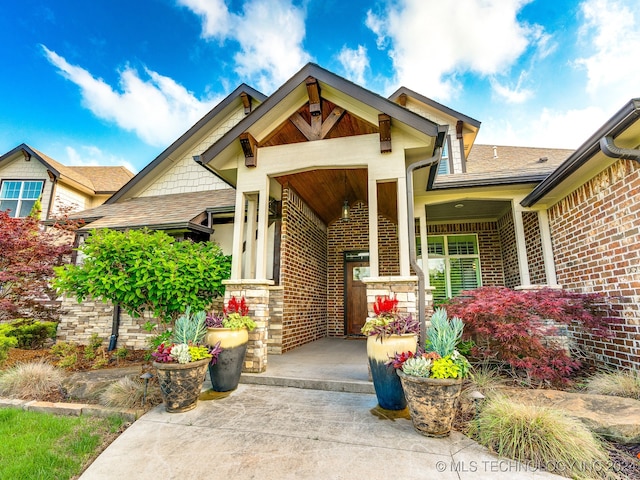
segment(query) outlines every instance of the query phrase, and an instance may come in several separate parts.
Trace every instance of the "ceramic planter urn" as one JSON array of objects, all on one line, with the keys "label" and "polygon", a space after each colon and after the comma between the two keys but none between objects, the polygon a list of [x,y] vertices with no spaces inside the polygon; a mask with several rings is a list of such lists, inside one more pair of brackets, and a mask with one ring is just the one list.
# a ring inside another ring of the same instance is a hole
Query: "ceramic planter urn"
[{"label": "ceramic planter urn", "polygon": [[410,351],[415,352],[417,348],[417,335],[412,334],[380,336],[373,335],[367,338],[367,354],[368,358],[375,390],[379,406],[384,409],[391,410],[403,410],[407,405],[401,383],[392,365],[384,365],[397,353],[406,352]]},{"label": "ceramic planter urn", "polygon": [[248,330],[245,328],[240,329],[218,328],[212,328],[208,327],[204,340],[206,345],[215,346],[219,341],[222,350],[218,357],[216,364],[208,366],[213,390],[217,392],[226,392],[236,389],[241,375],[248,344]]},{"label": "ceramic planter urn", "polygon": [[455,415],[458,398],[460,394],[463,381],[462,379],[444,379],[426,378],[408,375],[397,369],[397,375],[401,381],[415,430],[423,435],[433,437],[444,437],[449,435]]},{"label": "ceramic planter urn", "polygon": [[207,366],[210,360],[209,358],[183,364],[177,363],[152,362],[156,370],[162,396],[166,411],[172,413],[185,412],[195,408],[205,379]]}]

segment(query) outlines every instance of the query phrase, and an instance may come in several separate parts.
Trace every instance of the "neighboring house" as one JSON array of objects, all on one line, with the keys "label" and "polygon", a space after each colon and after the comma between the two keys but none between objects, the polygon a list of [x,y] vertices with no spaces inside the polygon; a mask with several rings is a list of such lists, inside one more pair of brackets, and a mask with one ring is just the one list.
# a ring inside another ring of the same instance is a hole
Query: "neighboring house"
[{"label": "neighboring house", "polygon": [[[640,141],[637,101],[625,107],[628,117],[620,113],[576,151],[474,144],[481,123],[403,87],[385,99],[316,65],[308,64],[268,98],[243,84],[100,207],[77,214],[90,220],[86,228],[140,228],[145,226],[196,239],[218,241],[233,258],[231,278],[226,284],[226,296],[245,296],[258,324],[247,359],[247,371],[264,372],[268,353],[279,354],[322,337],[358,335],[377,295],[395,295],[402,310],[414,314],[438,301],[482,285],[502,285],[514,288],[562,287],[581,292],[600,291],[614,296],[621,321],[616,339],[606,344],[584,343],[613,365],[639,366],[640,350],[640,275],[636,266],[640,244],[638,203],[639,167],[633,153],[617,150],[613,139],[606,140],[611,154],[623,156],[618,160],[602,155],[598,137],[612,137],[623,148],[637,148]],[[110,311],[103,310],[91,320],[92,331],[70,314],[60,330],[70,339],[86,340],[91,333],[106,334],[111,325]],[[139,324],[128,318],[120,331],[121,343],[143,347]],[[424,289],[417,274],[424,269]]]},{"label": "neighboring house", "polygon": [[36,201],[40,200],[42,209],[41,218],[45,220],[61,213],[82,210],[100,205],[130,180],[135,175],[123,166],[65,166],[33,148],[23,143],[0,157],[0,210],[9,210],[12,217],[24,217],[28,215]]}]

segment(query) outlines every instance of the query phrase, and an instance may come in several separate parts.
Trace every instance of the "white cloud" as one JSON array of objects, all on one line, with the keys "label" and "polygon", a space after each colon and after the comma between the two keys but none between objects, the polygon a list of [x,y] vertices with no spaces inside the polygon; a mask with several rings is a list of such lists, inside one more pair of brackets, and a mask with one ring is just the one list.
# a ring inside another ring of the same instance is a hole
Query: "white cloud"
[{"label": "white cloud", "polygon": [[194,13],[202,17],[202,38],[215,38],[224,40],[229,34],[233,20],[233,16],[229,12],[224,0],[177,0],[178,4],[188,8]]},{"label": "white cloud", "polygon": [[377,36],[377,45],[384,45],[387,41],[392,46],[389,55],[393,61],[397,77],[390,82],[395,85],[401,84],[422,92],[428,96],[448,100],[460,87],[455,76],[469,72],[482,75],[493,75],[507,71],[529,47],[542,40],[548,41],[540,26],[521,23],[517,18],[518,12],[529,0],[461,0],[451,1],[429,0],[404,0],[397,3],[389,3],[385,12],[381,16],[369,12],[366,24]]},{"label": "white cloud", "polygon": [[640,50],[640,17],[637,0],[587,0],[581,4],[581,10],[584,20],[580,33],[580,38],[588,50],[586,55],[576,60],[577,65],[587,70],[587,92],[596,97],[606,97],[609,102],[621,105],[630,98],[640,95],[638,80],[640,76],[640,62],[637,61]]},{"label": "white cloud", "polygon": [[478,144],[490,144],[558,148],[577,148],[583,143],[606,121],[607,113],[598,107],[591,106],[583,108],[563,111],[545,108],[540,112],[509,120],[502,118],[491,117],[484,120],[477,139]]},{"label": "white cloud", "polygon": [[226,4],[223,0],[177,0],[181,5],[185,6],[202,18],[202,35],[204,39],[235,40],[240,44],[240,51],[234,55],[236,73],[255,85],[265,93],[270,94],[312,58],[301,46],[306,33],[305,26],[306,11],[302,8],[294,5],[291,0],[251,0],[244,2],[242,14],[235,14],[228,11]]},{"label": "white cloud", "polygon": [[215,103],[214,99],[200,100],[172,79],[147,69],[145,72],[149,78],[144,81],[135,69],[127,68],[120,73],[120,91],[116,91],[101,79],[93,77],[87,70],[70,64],[63,58],[43,45],[42,47],[48,60],[57,67],[62,75],[80,87],[84,106],[98,117],[116,124],[123,129],[133,132],[147,144],[157,146],[166,146],[183,133],[209,110]]},{"label": "white cloud", "polygon": [[135,173],[137,170],[132,164],[123,158],[103,152],[100,148],[90,145],[83,145],[77,148],[70,146],[65,146],[66,160],[62,162],[68,166],[123,166]]},{"label": "white cloud", "polygon": [[359,45],[357,49],[351,49],[345,46],[341,50],[338,55],[338,59],[346,73],[346,77],[352,81],[361,85],[365,85],[365,73],[369,68],[369,60],[366,47]]},{"label": "white cloud", "polygon": [[489,78],[493,90],[496,95],[503,99],[508,103],[516,104],[519,103],[523,103],[528,100],[533,96],[533,90],[522,87],[528,73],[523,71],[519,76],[516,86],[510,87],[500,82],[494,77]]}]

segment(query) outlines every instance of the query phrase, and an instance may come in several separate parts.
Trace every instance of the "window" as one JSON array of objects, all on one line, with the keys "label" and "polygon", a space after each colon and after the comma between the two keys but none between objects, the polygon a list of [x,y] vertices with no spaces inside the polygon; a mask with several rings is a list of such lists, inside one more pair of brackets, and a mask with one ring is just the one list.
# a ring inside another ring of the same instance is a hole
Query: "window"
[{"label": "window", "polygon": [[450,157],[449,153],[450,149],[450,143],[448,135],[443,143],[442,150],[442,157],[438,167],[438,175],[443,175],[451,173],[450,170]]},{"label": "window", "polygon": [[428,236],[428,260],[430,285],[436,289],[433,291],[434,301],[440,301],[456,296],[462,291],[476,288],[481,286],[480,264],[478,250],[478,244],[476,235],[447,235],[443,236]]},{"label": "window", "polygon": [[0,211],[9,210],[12,217],[24,217],[28,216],[35,203],[41,196],[44,181],[32,181],[8,180],[3,182],[0,191]]}]

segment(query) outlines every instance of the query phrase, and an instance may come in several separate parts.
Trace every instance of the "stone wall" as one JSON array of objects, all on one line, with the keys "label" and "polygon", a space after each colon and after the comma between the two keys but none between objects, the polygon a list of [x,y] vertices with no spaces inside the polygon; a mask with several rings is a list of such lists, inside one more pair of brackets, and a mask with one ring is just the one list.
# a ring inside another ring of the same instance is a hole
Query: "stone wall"
[{"label": "stone wall", "polygon": [[640,200],[640,164],[632,161],[618,161],[554,205],[548,210],[558,283],[568,290],[585,293],[601,293],[607,296],[615,311],[616,320],[612,326],[616,337],[612,340],[603,340],[573,332],[580,344],[600,361],[615,367],[640,368]]}]

